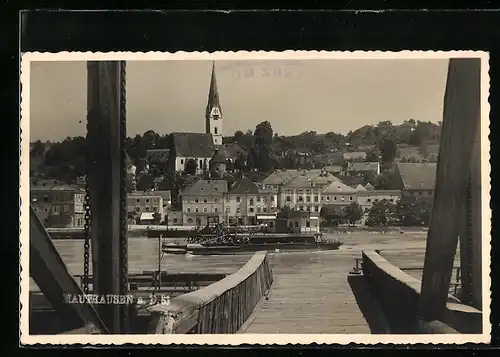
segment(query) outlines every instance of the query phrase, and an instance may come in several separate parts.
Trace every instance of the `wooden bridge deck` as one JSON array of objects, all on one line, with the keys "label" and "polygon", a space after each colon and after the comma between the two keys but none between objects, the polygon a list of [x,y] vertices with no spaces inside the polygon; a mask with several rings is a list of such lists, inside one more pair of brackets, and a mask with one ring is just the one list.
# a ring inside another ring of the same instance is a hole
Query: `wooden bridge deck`
[{"label": "wooden bridge deck", "polygon": [[275,281],[267,299],[262,301],[242,329],[246,333],[283,333],[370,334],[370,328],[359,307],[350,285],[347,280],[349,272],[354,266],[354,258],[357,254],[338,252],[316,253],[314,257],[309,258],[308,262],[300,267],[287,264],[280,264],[281,260],[294,260],[293,254],[276,257],[273,267]]}]

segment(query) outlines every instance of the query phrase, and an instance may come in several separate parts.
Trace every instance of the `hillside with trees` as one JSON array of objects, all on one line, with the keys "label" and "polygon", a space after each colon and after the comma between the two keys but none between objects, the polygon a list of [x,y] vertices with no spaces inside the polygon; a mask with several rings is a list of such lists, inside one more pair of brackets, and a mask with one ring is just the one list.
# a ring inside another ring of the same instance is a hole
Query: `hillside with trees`
[{"label": "hillside with trees", "polygon": [[[239,171],[259,171],[264,173],[277,169],[306,169],[321,168],[328,165],[340,165],[347,166],[342,157],[342,153],[349,152],[362,151],[367,153],[365,161],[379,161],[383,164],[389,164],[396,160],[414,162],[436,161],[441,130],[441,123],[422,122],[411,119],[399,125],[394,125],[389,121],[383,121],[375,125],[366,125],[345,135],[331,131],[323,134],[311,131],[291,136],[280,135],[273,131],[271,122],[265,121],[258,124],[254,130],[237,130],[232,137],[225,137],[223,142],[233,142],[238,144],[248,153],[247,157],[238,158],[234,164],[234,168]],[[74,182],[78,176],[86,175],[85,137],[69,137],[62,141],[53,143],[37,141],[31,144],[31,175],[54,178],[66,182]],[[126,138],[126,149],[134,164],[139,166],[146,156],[146,149],[171,149],[172,139],[170,134],[160,134],[148,129],[143,135]],[[193,171],[192,166],[187,169]],[[370,182],[376,179],[371,177]],[[378,186],[384,186],[383,182]]]}]

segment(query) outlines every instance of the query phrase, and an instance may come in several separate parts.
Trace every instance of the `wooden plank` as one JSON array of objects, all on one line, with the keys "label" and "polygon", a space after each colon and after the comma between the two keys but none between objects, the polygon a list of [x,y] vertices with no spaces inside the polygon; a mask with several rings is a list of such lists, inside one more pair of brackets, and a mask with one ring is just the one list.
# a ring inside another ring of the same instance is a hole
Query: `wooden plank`
[{"label": "wooden plank", "polygon": [[[93,267],[95,279],[94,285],[97,294],[122,294],[125,290],[123,284],[122,273],[126,258],[120,240],[123,223],[120,216],[121,208],[121,194],[123,165],[121,135],[121,69],[119,61],[87,62],[88,78],[87,154],[88,176],[88,182],[90,190],[90,203],[92,210],[91,232],[94,263]],[[123,319],[121,306],[112,304],[99,306],[99,311],[111,333],[118,333],[122,332]]]},{"label": "wooden plank", "polygon": [[433,210],[428,234],[423,276],[420,315],[426,321],[440,320],[445,308],[459,233],[457,222],[460,212],[466,204],[466,192],[469,174],[474,139],[479,126],[480,110],[480,80],[481,64],[480,59],[462,58],[454,58],[450,60],[444,101],[444,113],[439,156],[437,168]]}]

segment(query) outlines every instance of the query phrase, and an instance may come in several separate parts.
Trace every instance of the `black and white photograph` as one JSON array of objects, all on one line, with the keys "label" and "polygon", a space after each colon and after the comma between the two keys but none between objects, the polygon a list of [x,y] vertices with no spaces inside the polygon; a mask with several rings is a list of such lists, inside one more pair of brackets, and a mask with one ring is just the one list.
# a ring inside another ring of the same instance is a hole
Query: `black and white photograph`
[{"label": "black and white photograph", "polygon": [[20,326],[22,344],[113,344],[131,343],[236,344],[385,343],[467,343],[490,342],[490,244],[491,236],[488,77],[488,54],[483,52],[284,52],[146,53],[26,53],[22,55],[21,141]]}]

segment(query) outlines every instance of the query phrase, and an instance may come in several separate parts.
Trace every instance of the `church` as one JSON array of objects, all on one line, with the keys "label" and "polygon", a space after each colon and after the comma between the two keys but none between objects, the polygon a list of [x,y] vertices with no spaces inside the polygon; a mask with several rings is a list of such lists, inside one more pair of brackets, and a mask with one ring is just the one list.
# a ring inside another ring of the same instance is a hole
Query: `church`
[{"label": "church", "polygon": [[214,61],[212,68],[208,99],[205,114],[205,133],[172,132],[172,148],[170,154],[175,171],[181,171],[185,170],[186,164],[190,158],[196,162],[196,173],[202,173],[205,169],[209,169],[210,161],[215,153],[226,156],[229,161],[233,162],[241,155],[246,155],[245,151],[234,144],[223,145],[223,114],[221,106],[217,84]]}]

